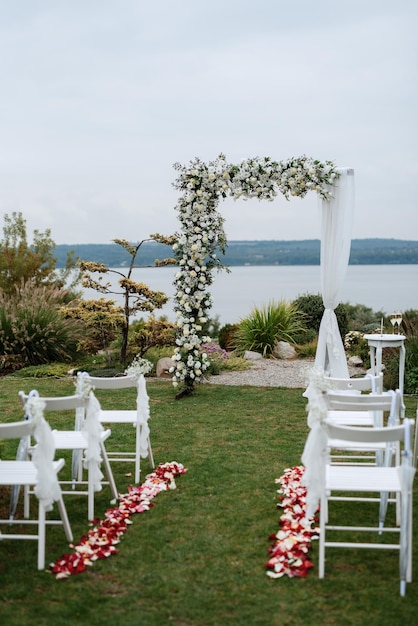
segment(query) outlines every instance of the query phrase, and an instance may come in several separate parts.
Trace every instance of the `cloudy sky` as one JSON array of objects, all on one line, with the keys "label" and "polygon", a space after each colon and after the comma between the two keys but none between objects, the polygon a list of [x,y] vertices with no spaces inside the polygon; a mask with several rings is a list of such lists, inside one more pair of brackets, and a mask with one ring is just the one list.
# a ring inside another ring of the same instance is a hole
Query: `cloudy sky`
[{"label": "cloudy sky", "polygon": [[[154,232],[170,234],[178,230],[174,162],[187,163],[196,156],[208,162],[223,152],[231,163],[253,156],[270,156],[276,161],[303,154],[355,169],[356,209],[353,236],[418,240],[418,202],[416,188],[418,172],[418,2],[414,0],[316,0],[51,0],[0,0],[0,216],[21,210],[31,231],[50,229],[55,243],[106,243],[117,237],[137,242]],[[286,202],[281,196],[274,203],[225,201],[221,207],[229,239],[303,239],[320,237],[316,196]]]}]

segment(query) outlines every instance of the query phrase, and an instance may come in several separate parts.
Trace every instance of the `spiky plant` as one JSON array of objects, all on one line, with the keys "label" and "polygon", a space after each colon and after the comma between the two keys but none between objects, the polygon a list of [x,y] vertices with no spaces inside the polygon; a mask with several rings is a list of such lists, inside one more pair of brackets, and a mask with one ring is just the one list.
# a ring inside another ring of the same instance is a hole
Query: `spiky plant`
[{"label": "spiky plant", "polygon": [[247,351],[253,351],[261,353],[264,357],[268,357],[272,355],[275,346],[278,341],[284,341],[292,343],[295,336],[305,330],[303,324],[303,316],[295,304],[288,302],[284,300],[278,301],[273,300],[261,308],[255,307],[248,316],[240,320],[235,333],[235,342],[236,350],[240,353]]}]

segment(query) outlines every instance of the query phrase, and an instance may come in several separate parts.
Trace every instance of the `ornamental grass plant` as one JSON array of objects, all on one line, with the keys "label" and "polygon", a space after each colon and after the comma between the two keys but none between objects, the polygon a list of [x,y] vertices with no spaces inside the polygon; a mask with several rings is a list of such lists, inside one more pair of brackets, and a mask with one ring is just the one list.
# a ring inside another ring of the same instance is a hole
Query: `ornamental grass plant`
[{"label": "ornamental grass plant", "polygon": [[[278,531],[277,480],[286,468],[299,465],[307,432],[304,390],[267,387],[232,387],[210,384],[198,386],[195,394],[176,402],[170,381],[148,381],[151,439],[156,463],[176,461],[187,467],[187,473],[176,479],[177,489],[159,494],[151,511],[131,517],[133,522],[117,547],[119,552],[107,559],[97,561],[83,573],[58,581],[53,575],[36,569],[36,543],[0,541],[0,622],[9,626],[164,626],[169,623],[178,626],[318,626],[395,626],[415,623],[418,594],[418,541],[414,533],[414,576],[404,599],[399,596],[398,557],[393,551],[333,550],[328,556],[325,580],[318,580],[316,543],[312,544],[314,567],[305,578],[271,580],[266,573],[270,535]],[[74,392],[72,379],[17,379],[7,377],[0,379],[1,421],[13,421],[23,417],[16,393],[21,389],[28,391],[35,386],[42,395],[60,395]],[[88,530],[85,497],[65,497],[76,543]],[[55,560],[68,550],[61,528],[51,527],[47,534],[47,562]],[[107,404],[130,408],[135,401],[134,390],[106,392]],[[112,465],[120,493],[125,493],[132,478],[128,464]],[[106,488],[96,496],[96,514],[102,517],[109,506],[110,493]],[[132,427],[112,433],[122,449],[132,438]],[[340,522],[348,522],[351,514],[350,504],[341,503]],[[417,397],[406,397],[407,415],[415,416]],[[15,454],[8,442],[2,442],[0,457]],[[377,512],[364,507],[364,522],[374,520]],[[418,522],[417,484],[415,480],[414,529]],[[2,489],[0,507],[8,509],[8,495]],[[151,470],[146,459],[142,461],[143,478]],[[73,423],[73,415],[67,414],[68,425]]]},{"label": "ornamental grass plant", "polygon": [[262,307],[254,307],[248,316],[240,320],[234,333],[234,342],[237,353],[243,353],[248,350],[261,353],[265,357],[271,356],[278,341],[284,341],[292,343],[295,336],[299,334],[304,330],[303,319],[303,314],[299,312],[295,304],[283,300],[279,301],[271,301],[266,305]]},{"label": "ornamental grass plant", "polygon": [[65,302],[66,292],[55,287],[46,285],[40,286],[28,282],[16,288],[13,293],[8,294],[0,290],[0,353],[3,359],[2,366],[5,370],[18,369],[26,366],[43,364],[55,361],[70,361],[77,357],[81,330],[80,324],[74,320],[64,318],[59,311],[59,306]]}]

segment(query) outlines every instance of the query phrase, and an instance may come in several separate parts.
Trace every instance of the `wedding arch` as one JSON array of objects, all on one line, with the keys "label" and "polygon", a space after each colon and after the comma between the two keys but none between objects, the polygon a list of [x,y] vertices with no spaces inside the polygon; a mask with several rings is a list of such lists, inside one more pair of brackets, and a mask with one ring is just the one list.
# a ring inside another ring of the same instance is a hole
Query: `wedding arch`
[{"label": "wedding arch", "polygon": [[228,163],[225,156],[221,154],[216,160],[206,163],[197,158],[186,166],[175,164],[175,168],[179,173],[174,185],[181,193],[176,208],[182,229],[174,250],[179,269],[175,277],[175,308],[178,330],[173,358],[173,385],[181,388],[177,397],[191,393],[196,383],[201,381],[211,361],[202,346],[207,339],[202,332],[213,303],[209,290],[215,269],[223,267],[220,257],[225,251],[227,241],[223,226],[224,220],[218,209],[219,202],[226,197],[272,201],[280,192],[287,200],[292,196],[304,197],[310,191],[317,192],[322,204],[321,263],[321,287],[325,310],[319,333],[316,366],[328,369],[333,376],[346,377],[348,373],[344,350],[334,310],[339,302],[339,295],[348,263],[351,240],[351,228],[354,200],[353,190],[354,172],[349,168],[336,168],[331,161],[322,162],[305,156],[277,162],[268,157],[247,159],[236,165]]}]

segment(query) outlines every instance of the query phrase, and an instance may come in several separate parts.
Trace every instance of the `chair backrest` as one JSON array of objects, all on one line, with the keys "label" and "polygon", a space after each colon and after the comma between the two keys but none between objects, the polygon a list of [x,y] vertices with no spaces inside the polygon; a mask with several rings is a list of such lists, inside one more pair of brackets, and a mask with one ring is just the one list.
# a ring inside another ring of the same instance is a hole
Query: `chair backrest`
[{"label": "chair backrest", "polygon": [[380,394],[362,394],[342,393],[338,391],[329,390],[325,393],[326,397],[328,409],[333,410],[356,411],[388,411],[392,419],[399,419],[401,404],[401,395],[399,390],[384,392]]},{"label": "chair backrest", "polygon": [[[41,396],[43,402],[45,403],[44,410],[49,411],[59,411],[80,408],[86,408],[89,399],[75,394],[74,395],[53,397],[47,397]],[[19,391],[19,396],[24,407],[25,407],[29,396],[22,391]]]},{"label": "chair backrest", "polygon": [[91,385],[95,389],[123,389],[133,387],[138,387],[138,378],[133,376],[107,377],[96,377],[88,375],[86,379]]},{"label": "chair backrest", "polygon": [[414,420],[405,418],[402,423],[398,425],[379,428],[360,428],[336,425],[331,422],[326,422],[326,428],[328,435],[331,439],[336,439],[353,442],[379,443],[384,442],[404,441],[404,448],[410,455],[411,449],[411,431],[414,424]]},{"label": "chair backrest", "polygon": [[30,420],[26,420],[17,422],[9,423],[4,423],[0,424],[0,439],[20,439],[24,437],[31,436],[34,431],[34,423]]},{"label": "chair backrest", "polygon": [[359,391],[357,392],[369,391],[373,393],[382,393],[383,389],[383,373],[381,373],[376,375],[368,374],[366,376],[357,378],[335,378],[331,377],[327,378],[331,385],[331,389],[346,391]]}]

